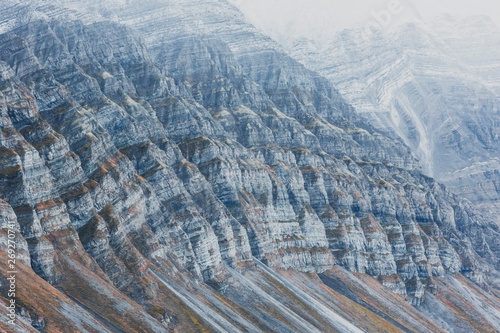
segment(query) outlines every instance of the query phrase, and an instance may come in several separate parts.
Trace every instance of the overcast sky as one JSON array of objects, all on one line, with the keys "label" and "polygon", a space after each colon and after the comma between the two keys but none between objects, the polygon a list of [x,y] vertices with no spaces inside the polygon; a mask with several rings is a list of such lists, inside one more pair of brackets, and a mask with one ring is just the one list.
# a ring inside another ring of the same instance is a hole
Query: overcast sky
[{"label": "overcast sky", "polygon": [[256,26],[265,30],[272,35],[301,33],[319,35],[344,28],[364,27],[375,22],[377,15],[387,29],[401,22],[420,18],[431,18],[444,13],[459,17],[474,15],[488,15],[500,27],[500,0],[494,0],[229,0],[238,5]]}]

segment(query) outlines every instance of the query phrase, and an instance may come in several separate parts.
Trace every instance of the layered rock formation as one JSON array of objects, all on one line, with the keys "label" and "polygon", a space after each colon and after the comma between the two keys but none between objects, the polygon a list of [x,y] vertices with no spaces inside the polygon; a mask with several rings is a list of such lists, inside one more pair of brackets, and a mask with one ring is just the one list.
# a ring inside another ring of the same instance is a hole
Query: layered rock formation
[{"label": "layered rock formation", "polygon": [[[163,1],[138,5],[133,2],[120,7],[80,7],[71,2],[50,6],[42,1],[27,7],[15,1],[3,11],[8,32],[0,35],[0,158],[0,215],[3,229],[10,220],[18,227],[19,260],[26,282],[18,299],[21,329],[60,330],[62,324],[81,331],[273,331],[288,332],[409,330],[422,331],[479,324],[491,331],[498,329],[498,300],[486,291],[497,292],[498,230],[475,212],[469,204],[421,172],[408,147],[355,118],[355,111],[324,78],[300,65],[244,20],[236,9],[224,1]],[[436,324],[421,313],[429,314],[426,294],[445,311],[467,304],[467,299],[457,299],[453,306],[443,302],[438,289],[445,285],[452,291],[462,288],[489,302],[487,315],[480,312],[478,302],[470,305],[478,312],[472,324],[460,315]],[[362,279],[370,282],[373,299],[360,300]],[[56,304],[49,310],[39,301],[51,296]],[[396,293],[386,300],[376,293],[387,288]],[[23,16],[34,18],[28,25],[8,18]],[[87,21],[94,10],[101,15],[95,23]],[[112,14],[128,26],[104,19]],[[339,279],[352,287],[351,291],[334,282]],[[36,301],[27,298],[28,291],[40,296]],[[198,21],[199,29],[188,28]]]},{"label": "layered rock formation", "polygon": [[369,36],[364,30],[354,29],[331,33],[331,37],[325,41],[317,42],[306,37],[295,39],[291,36],[281,41],[287,51],[305,65],[330,79],[361,116],[378,129],[399,137],[410,147],[422,164],[424,171],[445,184],[455,193],[464,196],[476,205],[491,222],[499,223],[498,217],[500,197],[498,183],[499,155],[499,83],[498,79],[500,36],[499,28],[488,17],[475,17],[458,20],[448,16],[442,16],[431,22],[418,21],[397,26],[388,33],[375,31]]}]

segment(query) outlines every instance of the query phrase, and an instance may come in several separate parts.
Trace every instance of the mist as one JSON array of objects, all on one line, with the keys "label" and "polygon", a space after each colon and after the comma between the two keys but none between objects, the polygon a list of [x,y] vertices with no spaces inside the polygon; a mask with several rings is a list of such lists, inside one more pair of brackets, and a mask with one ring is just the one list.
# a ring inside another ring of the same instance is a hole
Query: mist
[{"label": "mist", "polygon": [[240,9],[255,26],[264,30],[274,38],[285,42],[288,36],[303,36],[320,41],[327,38],[334,32],[349,28],[363,28],[375,23],[384,30],[389,29],[401,23],[416,20],[427,20],[446,13],[459,19],[467,16],[484,15],[488,16],[500,27],[500,3],[496,0],[459,1],[447,0],[434,1],[430,0],[359,0],[355,1],[343,0],[229,0],[240,8]]}]

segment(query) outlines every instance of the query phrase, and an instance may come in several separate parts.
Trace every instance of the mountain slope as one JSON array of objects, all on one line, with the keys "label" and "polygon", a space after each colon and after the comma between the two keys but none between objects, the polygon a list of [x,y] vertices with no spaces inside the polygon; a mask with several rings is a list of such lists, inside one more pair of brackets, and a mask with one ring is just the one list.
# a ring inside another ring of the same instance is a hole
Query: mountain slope
[{"label": "mountain slope", "polygon": [[[70,318],[81,331],[274,331],[287,332],[352,331],[437,331],[467,325],[498,329],[497,293],[498,231],[476,214],[469,204],[421,173],[406,146],[369,128],[361,129],[348,120],[354,112],[327,80],[303,67],[242,19],[236,9],[224,2],[184,2],[166,1],[140,6],[133,1],[111,12],[130,26],[105,20],[112,8],[84,7],[75,2],[25,9],[6,7],[3,17],[29,15],[38,19],[0,35],[1,87],[0,189],[3,243],[9,222],[17,227],[21,265],[26,281],[36,280],[35,274],[48,282],[43,292],[28,284],[17,299],[22,324],[49,331],[60,331],[60,321],[68,312],[83,314]],[[450,291],[466,290],[478,300],[488,299],[486,310],[476,312],[472,320],[460,312],[437,324],[426,317],[427,297],[440,306],[445,315],[469,304],[461,298],[451,305],[439,297],[451,282]],[[26,296],[30,291],[62,300],[49,311]],[[84,20],[96,9],[102,17],[92,24]],[[209,29],[188,30],[200,18]],[[254,39],[254,43],[238,44],[242,35]],[[68,11],[85,22],[66,19]],[[351,287],[331,282],[335,277]],[[17,24],[5,19],[11,28]]]},{"label": "mountain slope", "polygon": [[422,164],[425,172],[449,186],[455,193],[463,195],[474,203],[490,221],[498,223],[499,196],[498,185],[499,110],[498,79],[499,56],[500,31],[489,18],[479,17],[459,20],[444,16],[432,22],[414,22],[395,27],[391,33],[385,34],[376,31],[368,38],[363,38],[364,32],[360,30],[347,30],[336,34],[323,46],[306,39],[288,41],[286,48],[296,59],[330,79],[362,116],[379,129],[393,133],[411,147]]}]

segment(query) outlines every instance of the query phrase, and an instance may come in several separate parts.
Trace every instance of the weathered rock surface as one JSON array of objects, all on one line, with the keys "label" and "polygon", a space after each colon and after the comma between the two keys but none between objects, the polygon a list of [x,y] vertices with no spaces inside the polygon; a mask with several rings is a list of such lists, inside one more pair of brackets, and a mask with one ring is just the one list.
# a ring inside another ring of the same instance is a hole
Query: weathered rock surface
[{"label": "weathered rock surface", "polygon": [[[3,12],[10,30],[0,36],[0,218],[3,229],[10,221],[19,231],[19,257],[25,275],[42,277],[51,291],[68,298],[61,307],[70,312],[84,311],[86,316],[111,330],[142,331],[187,331],[191,330],[304,332],[382,330],[384,325],[420,331],[439,328],[409,305],[395,315],[386,309],[367,308],[368,323],[355,313],[366,305],[344,290],[335,291],[325,277],[340,271],[354,281],[351,271],[371,281],[374,289],[391,290],[396,294],[389,308],[406,301],[425,310],[426,293],[436,292],[436,278],[445,281],[458,275],[471,293],[485,295],[475,287],[498,291],[499,231],[485,221],[468,204],[431,178],[424,176],[406,145],[374,131],[368,124],[353,124],[354,110],[326,80],[283,53],[277,46],[247,23],[236,9],[223,1],[169,1],[118,8],[93,8],[101,15],[95,23],[88,22],[91,7],[51,6],[42,1],[22,10],[14,0]],[[23,313],[33,327],[44,323],[46,331],[57,330],[57,319],[66,312],[57,307],[55,313],[23,299]],[[499,314],[479,315],[475,322],[497,329]],[[37,18],[25,25],[8,19],[15,12]],[[122,25],[102,18],[112,13],[129,25]],[[204,29],[188,29],[197,17],[205,24]],[[321,288],[320,301],[310,293]],[[304,288],[294,285],[304,279]],[[110,314],[100,312],[104,305]]]},{"label": "weathered rock surface", "polygon": [[464,196],[476,205],[486,219],[498,224],[500,211],[499,170],[500,93],[498,75],[499,67],[500,30],[488,17],[473,17],[458,20],[448,16],[441,16],[430,22],[414,22],[395,27],[387,34],[377,31],[368,37],[360,28],[331,33],[331,38],[320,42],[305,37],[296,39],[290,36],[280,41],[292,56],[308,67],[326,76],[355,108],[360,116],[377,128],[401,138],[412,150],[422,164],[425,173],[444,183],[455,193]]}]

